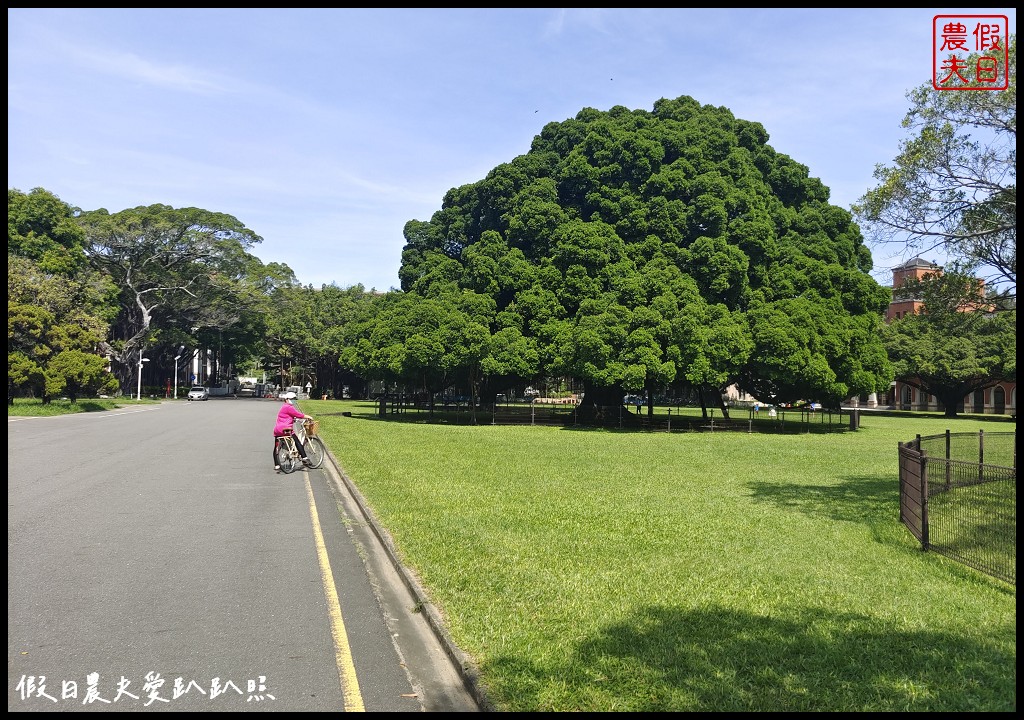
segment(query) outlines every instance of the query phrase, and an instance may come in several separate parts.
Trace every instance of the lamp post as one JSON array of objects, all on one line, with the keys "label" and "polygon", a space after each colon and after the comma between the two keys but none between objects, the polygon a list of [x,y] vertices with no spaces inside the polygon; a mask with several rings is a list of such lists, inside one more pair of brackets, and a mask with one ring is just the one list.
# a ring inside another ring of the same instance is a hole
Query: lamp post
[{"label": "lamp post", "polygon": [[142,357],[143,349],[140,348],[140,355],[138,367],[137,395],[137,400],[141,400],[141,392],[142,370],[144,362],[149,362],[149,359]]},{"label": "lamp post", "polygon": [[181,354],[184,349],[184,345],[181,345],[178,349],[176,356],[174,358],[175,363],[174,368],[174,399],[177,400],[178,370],[178,362],[181,357]]}]

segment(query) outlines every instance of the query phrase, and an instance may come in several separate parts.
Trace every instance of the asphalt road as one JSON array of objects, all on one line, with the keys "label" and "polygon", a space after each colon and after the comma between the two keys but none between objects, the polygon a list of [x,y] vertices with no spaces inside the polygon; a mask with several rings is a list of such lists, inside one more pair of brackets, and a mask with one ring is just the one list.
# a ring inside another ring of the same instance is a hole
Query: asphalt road
[{"label": "asphalt road", "polygon": [[361,507],[360,497],[329,458],[323,468],[282,475],[272,471],[271,434],[279,402],[246,398],[213,398],[205,402],[178,402],[51,418],[8,418],[8,711],[163,711],[186,712],[283,711],[479,712],[480,708],[457,653],[421,606],[421,598]]}]

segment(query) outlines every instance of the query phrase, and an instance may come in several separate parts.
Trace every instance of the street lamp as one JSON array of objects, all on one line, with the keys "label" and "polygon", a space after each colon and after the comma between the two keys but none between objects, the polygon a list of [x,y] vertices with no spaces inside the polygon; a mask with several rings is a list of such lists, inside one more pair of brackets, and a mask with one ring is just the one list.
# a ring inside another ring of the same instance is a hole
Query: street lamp
[{"label": "street lamp", "polygon": [[174,368],[174,399],[177,399],[178,371],[178,362],[181,357],[185,346],[181,345],[178,349],[176,356],[174,358],[175,363]]},{"label": "street lamp", "polygon": [[143,350],[140,347],[140,357],[138,367],[137,397],[137,400],[141,400],[141,392],[142,370],[144,362],[149,362],[150,359],[142,357]]}]

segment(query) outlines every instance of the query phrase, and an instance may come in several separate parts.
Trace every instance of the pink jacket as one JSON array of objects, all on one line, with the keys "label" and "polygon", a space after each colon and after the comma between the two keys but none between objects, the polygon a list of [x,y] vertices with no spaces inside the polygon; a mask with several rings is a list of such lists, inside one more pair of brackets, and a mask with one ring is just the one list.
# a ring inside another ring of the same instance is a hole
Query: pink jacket
[{"label": "pink jacket", "polygon": [[291,404],[284,403],[279,411],[273,434],[277,437],[285,435],[287,430],[291,430],[294,419],[299,419],[307,417]]}]

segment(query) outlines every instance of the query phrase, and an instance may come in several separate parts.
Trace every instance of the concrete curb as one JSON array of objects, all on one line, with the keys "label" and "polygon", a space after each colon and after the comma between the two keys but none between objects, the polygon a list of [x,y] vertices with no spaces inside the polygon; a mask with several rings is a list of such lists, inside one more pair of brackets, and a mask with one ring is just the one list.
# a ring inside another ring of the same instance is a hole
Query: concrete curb
[{"label": "concrete curb", "polygon": [[328,448],[327,455],[332,473],[337,481],[343,483],[346,491],[350,495],[366,523],[380,543],[394,569],[415,601],[417,611],[423,615],[433,633],[458,672],[467,691],[477,703],[481,711],[494,711],[494,707],[483,689],[479,673],[471,659],[454,643],[439,612],[414,574],[401,562],[389,533],[381,526],[359,490],[341,468],[333,454]]}]

